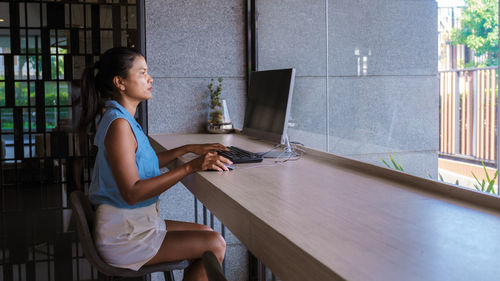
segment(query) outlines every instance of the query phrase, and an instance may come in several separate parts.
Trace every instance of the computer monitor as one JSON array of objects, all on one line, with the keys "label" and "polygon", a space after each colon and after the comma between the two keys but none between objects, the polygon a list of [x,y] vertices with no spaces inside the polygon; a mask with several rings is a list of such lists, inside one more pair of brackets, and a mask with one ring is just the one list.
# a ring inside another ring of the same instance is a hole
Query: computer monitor
[{"label": "computer monitor", "polygon": [[243,130],[243,134],[279,143],[284,144],[286,139],[295,77],[295,68],[283,69],[260,71],[252,72],[250,76],[250,82],[248,91]]}]

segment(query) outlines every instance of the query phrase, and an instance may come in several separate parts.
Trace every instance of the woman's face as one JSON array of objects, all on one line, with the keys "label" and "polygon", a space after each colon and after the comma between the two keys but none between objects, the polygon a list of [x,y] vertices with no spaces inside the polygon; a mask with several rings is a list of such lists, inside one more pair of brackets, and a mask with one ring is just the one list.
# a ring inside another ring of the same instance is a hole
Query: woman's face
[{"label": "woman's face", "polygon": [[123,83],[125,88],[122,92],[127,96],[131,98],[140,100],[141,101],[150,99],[152,96],[152,84],[153,80],[151,76],[147,73],[147,65],[145,60],[143,56],[139,56],[135,58],[132,68],[129,71],[127,78],[123,80]]}]

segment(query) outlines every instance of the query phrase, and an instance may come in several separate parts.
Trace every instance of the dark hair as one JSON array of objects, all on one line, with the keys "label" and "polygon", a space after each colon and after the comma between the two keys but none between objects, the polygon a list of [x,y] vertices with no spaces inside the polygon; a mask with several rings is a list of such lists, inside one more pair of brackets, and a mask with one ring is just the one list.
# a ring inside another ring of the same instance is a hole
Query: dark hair
[{"label": "dark hair", "polygon": [[81,82],[81,93],[82,111],[77,130],[82,134],[86,133],[90,124],[93,124],[97,116],[102,114],[105,101],[112,99],[116,88],[113,82],[115,76],[126,78],[131,68],[136,57],[143,56],[138,50],[126,47],[116,47],[106,51],[94,65],[85,69],[82,75]]}]

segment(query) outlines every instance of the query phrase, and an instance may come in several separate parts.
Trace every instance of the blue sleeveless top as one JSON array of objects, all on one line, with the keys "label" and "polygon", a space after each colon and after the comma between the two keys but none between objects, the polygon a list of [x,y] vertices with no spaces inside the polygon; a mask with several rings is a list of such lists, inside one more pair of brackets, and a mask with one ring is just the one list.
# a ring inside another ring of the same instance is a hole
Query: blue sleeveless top
[{"label": "blue sleeveless top", "polygon": [[104,142],[107,131],[110,125],[115,119],[120,118],[124,119],[128,121],[137,141],[137,150],[135,154],[138,175],[141,180],[157,176],[160,174],[158,159],[155,153],[141,127],[127,110],[116,101],[112,100],[105,103],[106,109],[99,123],[94,140],[94,145],[98,147],[98,150],[92,176],[89,193],[89,199],[93,205],[108,204],[120,208],[134,209],[140,207],[148,206],[157,202],[158,196],[154,197],[133,205],[126,203],[119,192],[117,185],[108,162]]}]

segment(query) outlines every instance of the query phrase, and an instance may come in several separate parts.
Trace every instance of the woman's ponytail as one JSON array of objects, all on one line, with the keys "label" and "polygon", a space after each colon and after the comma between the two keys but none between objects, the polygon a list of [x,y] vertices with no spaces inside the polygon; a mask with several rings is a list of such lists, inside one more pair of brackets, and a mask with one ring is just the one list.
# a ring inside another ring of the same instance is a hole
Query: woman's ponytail
[{"label": "woman's ponytail", "polygon": [[101,97],[97,86],[95,72],[99,65],[96,63],[97,65],[90,66],[85,69],[82,75],[81,82],[81,98],[82,110],[80,118],[78,125],[77,130],[80,134],[86,134],[88,130],[89,125],[95,121],[95,117],[102,112],[102,108],[104,107],[104,102]]},{"label": "woman's ponytail", "polygon": [[94,65],[85,69],[82,75],[81,82],[81,98],[82,110],[77,129],[79,133],[84,134],[88,132],[89,126],[95,122],[95,118],[103,113],[106,100],[112,99],[116,91],[116,87],[113,82],[114,77],[118,76],[124,78],[126,78],[130,69],[136,57],[143,56],[140,52],[134,49],[125,47],[116,47],[106,51]]}]

